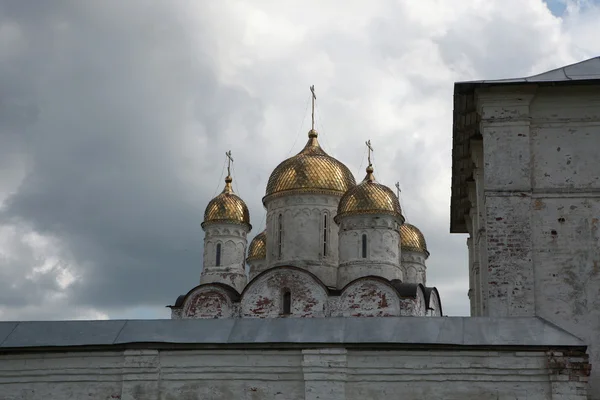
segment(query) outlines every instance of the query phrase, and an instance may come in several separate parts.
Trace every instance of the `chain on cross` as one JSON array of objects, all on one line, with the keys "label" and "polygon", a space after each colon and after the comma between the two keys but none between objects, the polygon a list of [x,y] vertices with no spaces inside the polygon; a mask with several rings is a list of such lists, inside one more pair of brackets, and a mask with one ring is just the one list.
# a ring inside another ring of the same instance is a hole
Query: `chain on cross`
[{"label": "chain on cross", "polygon": [[368,149],[368,163],[370,167],[372,165],[371,158],[371,154],[373,151],[373,147],[371,145],[371,141],[369,140],[365,142]]},{"label": "chain on cross", "polygon": [[231,176],[231,164],[234,160],[233,161],[231,150],[230,150],[225,153],[228,160],[228,168],[227,166],[228,172],[228,176]]}]

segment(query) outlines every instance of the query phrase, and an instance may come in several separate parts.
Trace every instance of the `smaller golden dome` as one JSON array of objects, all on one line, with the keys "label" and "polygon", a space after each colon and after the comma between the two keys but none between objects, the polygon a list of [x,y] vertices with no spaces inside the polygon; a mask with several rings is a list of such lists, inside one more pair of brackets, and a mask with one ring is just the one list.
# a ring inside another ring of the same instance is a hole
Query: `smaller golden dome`
[{"label": "smaller golden dome", "polygon": [[401,251],[412,251],[425,253],[427,257],[429,254],[424,236],[418,228],[411,224],[406,223],[400,226],[401,246]]},{"label": "smaller golden dome", "polygon": [[249,245],[247,261],[260,260],[266,258],[266,229],[264,231],[255,236]]},{"label": "smaller golden dome", "polygon": [[243,200],[234,193],[231,183],[232,183],[232,178],[228,175],[225,180],[225,186],[222,192],[208,203],[204,215],[204,222],[202,223],[202,227],[210,223],[230,223],[247,225],[251,228],[248,208]]},{"label": "smaller golden dome", "polygon": [[338,222],[339,218],[349,215],[372,214],[388,214],[398,217],[402,223],[404,220],[398,198],[391,189],[384,185],[377,183],[373,174],[373,168],[370,164],[366,170],[367,174],[363,181],[351,188],[344,194],[340,200],[335,221]]}]

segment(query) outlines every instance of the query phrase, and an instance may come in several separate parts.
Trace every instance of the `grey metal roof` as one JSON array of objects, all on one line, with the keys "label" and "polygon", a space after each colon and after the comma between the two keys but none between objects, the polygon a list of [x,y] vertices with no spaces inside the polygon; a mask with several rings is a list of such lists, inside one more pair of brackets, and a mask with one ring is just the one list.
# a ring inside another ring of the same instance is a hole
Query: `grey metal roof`
[{"label": "grey metal roof", "polygon": [[458,82],[455,85],[472,84],[492,84],[515,83],[529,83],[552,82],[587,80],[600,80],[600,56],[569,65],[558,68],[539,74],[527,77],[505,79]]},{"label": "grey metal roof", "polygon": [[208,346],[226,346],[255,345],[263,346],[315,344],[328,345],[376,345],[380,346],[419,345],[517,346],[541,346],[545,347],[585,345],[580,339],[537,317],[523,318],[414,317],[388,317],[384,318],[290,318],[268,319],[214,319],[73,321],[32,322],[0,322],[0,347],[2,351],[55,347],[59,348],[80,346],[125,345],[139,343],[152,343],[159,348],[161,344],[180,344]]}]

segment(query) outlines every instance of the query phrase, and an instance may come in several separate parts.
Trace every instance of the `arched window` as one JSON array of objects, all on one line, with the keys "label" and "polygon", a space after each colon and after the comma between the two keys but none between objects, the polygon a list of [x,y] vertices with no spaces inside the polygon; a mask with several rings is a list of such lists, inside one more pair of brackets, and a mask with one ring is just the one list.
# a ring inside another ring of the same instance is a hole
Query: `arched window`
[{"label": "arched window", "polygon": [[284,289],[283,295],[282,298],[282,314],[288,315],[291,314],[291,293],[289,289]]},{"label": "arched window", "polygon": [[364,234],[362,236],[362,258],[367,258],[367,236],[368,235]]},{"label": "arched window", "polygon": [[328,215],[326,212],[323,216],[323,256],[325,257],[327,256],[328,240]]},{"label": "arched window", "polygon": [[278,246],[278,258],[282,258],[282,251],[283,231],[283,225],[282,214],[278,214],[278,232],[277,236]]},{"label": "arched window", "polygon": [[216,246],[216,266],[220,266],[221,264],[221,245],[219,242]]}]

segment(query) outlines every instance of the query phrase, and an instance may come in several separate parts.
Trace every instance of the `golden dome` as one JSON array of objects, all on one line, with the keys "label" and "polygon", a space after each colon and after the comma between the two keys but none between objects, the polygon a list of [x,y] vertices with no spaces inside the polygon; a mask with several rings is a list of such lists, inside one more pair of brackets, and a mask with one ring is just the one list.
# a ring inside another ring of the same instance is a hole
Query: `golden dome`
[{"label": "golden dome", "polygon": [[249,246],[247,261],[258,260],[266,258],[266,230],[254,237]]},{"label": "golden dome", "polygon": [[340,218],[348,215],[371,214],[389,214],[397,217],[403,222],[404,220],[398,198],[391,189],[384,185],[377,183],[373,174],[373,169],[370,164],[367,168],[367,174],[364,180],[359,184],[349,189],[340,200],[335,221],[337,222]]},{"label": "golden dome", "polygon": [[301,152],[279,164],[272,173],[269,179],[263,203],[274,196],[291,193],[315,193],[332,194],[342,196],[348,189],[356,184],[354,176],[344,164],[330,156],[321,148],[317,139],[318,134],[312,128],[309,132],[309,140]]},{"label": "golden dome", "polygon": [[429,254],[424,236],[418,228],[411,224],[406,223],[400,226],[401,246],[401,251],[413,251],[425,253],[428,257]]},{"label": "golden dome", "polygon": [[222,192],[208,203],[204,215],[204,222],[202,223],[202,227],[210,223],[234,223],[247,225],[251,228],[248,209],[244,201],[233,192],[233,189],[231,184],[232,180],[231,176],[228,175],[225,180],[226,184]]}]

